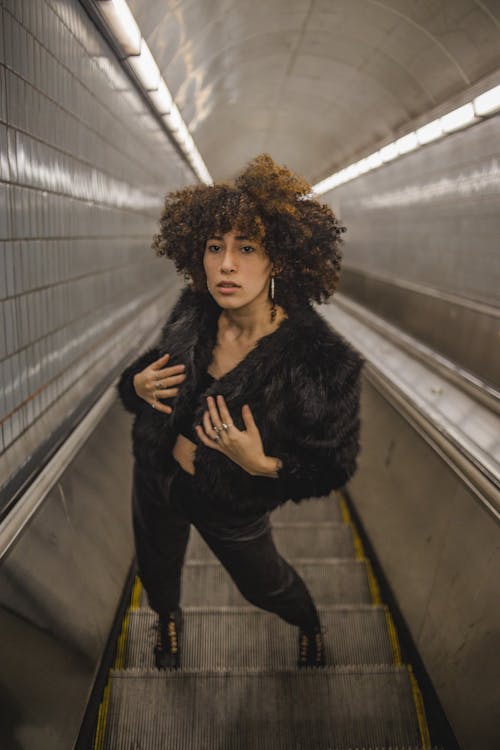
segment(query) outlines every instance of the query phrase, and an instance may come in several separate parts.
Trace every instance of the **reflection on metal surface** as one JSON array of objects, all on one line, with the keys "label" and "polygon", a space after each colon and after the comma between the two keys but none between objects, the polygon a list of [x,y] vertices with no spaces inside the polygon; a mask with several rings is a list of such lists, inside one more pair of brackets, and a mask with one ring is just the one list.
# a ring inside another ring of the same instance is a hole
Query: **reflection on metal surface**
[{"label": "reflection on metal surface", "polygon": [[427,434],[443,454],[448,456],[448,462],[467,482],[496,518],[500,519],[500,418],[450,382],[443,381],[438,375],[384,336],[337,306],[333,304],[326,307],[324,315],[339,332],[351,341],[368,361],[367,371],[392,399],[405,414],[410,415],[413,422],[423,434]]},{"label": "reflection on metal surface", "polygon": [[63,457],[71,464],[60,464],[58,472],[44,486],[37,512],[32,515],[0,563],[0,695],[0,747],[19,750],[66,750],[74,746],[101,658],[103,654],[133,556],[130,510],[130,471],[129,418],[116,400],[91,435]]},{"label": "reflection on metal surface", "polygon": [[360,205],[361,209],[387,209],[415,205],[424,205],[432,202],[439,198],[457,197],[464,198],[471,197],[478,194],[484,194],[488,191],[500,192],[500,161],[494,157],[490,162],[479,169],[475,169],[470,172],[462,171],[451,177],[442,177],[435,181],[406,186],[399,190],[388,191],[362,199]]},{"label": "reflection on metal surface", "polygon": [[155,213],[159,212],[161,205],[161,198],[156,191],[152,192],[137,188],[131,184],[113,177],[94,167],[75,162],[74,158],[46,145],[20,135],[17,140],[17,156],[18,182],[31,187],[67,195],[76,199],[91,201],[99,204]]},{"label": "reflection on metal surface", "polygon": [[[362,448],[358,471],[349,483],[348,490],[399,607],[461,747],[465,750],[496,750],[498,746],[498,717],[492,709],[500,700],[498,635],[500,631],[500,582],[498,574],[500,558],[498,513],[478,501],[477,488],[471,490],[468,477],[459,475],[449,462],[449,454],[440,451],[438,432],[433,444],[429,442],[427,429],[414,420],[405,419],[404,407],[388,398],[394,391],[373,380],[371,371],[362,386]],[[392,460],[383,463],[389,452]]]}]

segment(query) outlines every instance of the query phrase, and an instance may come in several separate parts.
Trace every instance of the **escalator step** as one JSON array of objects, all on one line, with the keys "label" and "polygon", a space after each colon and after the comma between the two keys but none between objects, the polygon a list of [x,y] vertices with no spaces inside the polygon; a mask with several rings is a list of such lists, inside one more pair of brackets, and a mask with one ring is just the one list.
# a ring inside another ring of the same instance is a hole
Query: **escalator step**
[{"label": "escalator step", "polygon": [[[187,669],[200,669],[207,670],[227,668],[287,669],[295,664],[297,652],[297,628],[286,623],[276,616],[265,612],[245,609],[235,610],[200,608],[184,611],[184,628],[182,634],[182,666]],[[389,638],[384,608],[364,605],[320,608],[320,615],[323,628],[327,663],[332,665],[377,664],[394,664],[394,655]],[[130,613],[123,664],[124,668],[153,669],[153,650],[156,634],[156,615],[150,610],[140,610]]]},{"label": "escalator step", "polygon": [[[366,564],[364,560],[336,559],[306,560],[289,560],[306,582],[317,605],[328,604],[348,604],[371,603]],[[209,561],[202,564],[192,561],[186,563],[183,570],[181,605],[186,606],[239,606],[247,604],[223,567],[218,563]],[[141,606],[147,606],[147,599],[143,590]]]},{"label": "escalator step", "polygon": [[[292,557],[298,558],[305,557],[354,557],[354,549],[352,533],[350,526],[342,523],[332,522],[273,523],[273,535],[278,550],[285,558]],[[187,552],[187,559],[198,560],[213,560],[214,556],[196,529],[192,527]]]},{"label": "escalator step", "polygon": [[340,522],[343,520],[341,515],[340,506],[336,495],[333,492],[330,496],[321,498],[313,498],[297,503],[290,501],[281,506],[272,512],[271,518],[273,523],[278,522],[284,522],[305,521],[318,522],[325,521]]},{"label": "escalator step", "polygon": [[343,668],[305,671],[291,670],[271,673],[258,671],[170,673],[132,671],[112,673],[104,750],[158,750],[169,747],[184,750],[197,748],[243,750],[343,750],[360,747],[390,748],[419,746],[421,742],[409,675],[405,667]]}]

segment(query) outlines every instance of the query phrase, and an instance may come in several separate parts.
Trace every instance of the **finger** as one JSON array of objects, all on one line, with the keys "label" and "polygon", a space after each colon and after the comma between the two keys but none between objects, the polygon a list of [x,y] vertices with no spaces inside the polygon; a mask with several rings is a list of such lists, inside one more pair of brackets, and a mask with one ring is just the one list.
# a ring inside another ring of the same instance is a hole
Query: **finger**
[{"label": "finger", "polygon": [[217,436],[217,432],[213,428],[214,426],[212,420],[211,422],[211,417],[208,411],[205,411],[203,415],[202,421],[205,432],[208,437],[213,440]]},{"label": "finger", "polygon": [[155,378],[151,380],[152,387],[158,391],[158,393],[160,389],[166,389],[173,388],[184,381],[187,377],[183,374],[167,378]]},{"label": "finger", "polygon": [[167,414],[171,414],[172,412],[172,408],[156,400],[152,400],[147,402],[148,403],[157,411],[160,412]]},{"label": "finger", "polygon": [[196,432],[200,439],[203,444],[216,450],[221,450],[217,442],[209,438],[206,434],[201,425],[195,425]]},{"label": "finger", "polygon": [[178,364],[165,368],[155,369],[155,377],[163,379],[176,375],[184,373],[185,369],[185,364]]},{"label": "finger", "polygon": [[174,387],[175,388],[169,388],[161,389],[156,387],[152,389],[157,399],[173,398],[178,395],[179,389]]},{"label": "finger", "polygon": [[217,395],[217,404],[219,412],[221,418],[223,423],[225,423],[229,427],[234,427],[234,424],[227,406],[224,399],[223,395]]},{"label": "finger", "polygon": [[251,410],[248,404],[245,404],[242,408],[242,415],[243,421],[247,430],[251,431],[257,429]]},{"label": "finger", "polygon": [[165,366],[168,361],[170,357],[170,356],[169,352],[153,362],[150,366],[154,369],[160,369],[160,368]]},{"label": "finger", "polygon": [[216,403],[213,397],[209,396],[207,399],[208,408],[212,425],[222,430],[221,425],[222,421],[220,417]]}]

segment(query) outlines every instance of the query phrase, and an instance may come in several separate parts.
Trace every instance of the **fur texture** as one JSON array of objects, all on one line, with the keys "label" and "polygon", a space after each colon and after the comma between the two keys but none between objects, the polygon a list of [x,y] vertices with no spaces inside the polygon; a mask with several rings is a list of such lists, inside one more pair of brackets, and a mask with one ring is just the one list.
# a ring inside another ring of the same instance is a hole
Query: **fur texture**
[{"label": "fur texture", "polygon": [[[256,347],[234,368],[205,391],[194,416],[194,423],[200,424],[208,395],[223,394],[237,429],[244,429],[240,410],[245,403],[249,404],[262,437],[265,453],[282,459],[283,465],[278,478],[253,477],[221,453],[198,442],[195,458],[195,481],[209,502],[222,508],[242,512],[259,512],[271,509],[289,499],[296,501],[315,496],[322,496],[343,485],[355,473],[360,431],[359,404],[361,373],[364,359],[346,340],[333,330],[311,305],[302,305],[287,309],[288,316],[275,332],[260,339]],[[135,458],[142,468],[169,474],[176,465],[171,453],[178,432],[176,427],[188,411],[191,392],[210,364],[216,339],[218,317],[221,311],[210,295],[193,291],[187,286],[182,292],[163,329],[158,346],[142,356],[123,372],[118,387],[124,407],[136,414],[133,429],[133,449]],[[150,363],[167,352],[171,355],[168,365],[186,364],[186,379],[179,387],[178,396],[165,402],[172,406],[173,413],[168,415],[155,411],[134,393],[132,378]]]}]

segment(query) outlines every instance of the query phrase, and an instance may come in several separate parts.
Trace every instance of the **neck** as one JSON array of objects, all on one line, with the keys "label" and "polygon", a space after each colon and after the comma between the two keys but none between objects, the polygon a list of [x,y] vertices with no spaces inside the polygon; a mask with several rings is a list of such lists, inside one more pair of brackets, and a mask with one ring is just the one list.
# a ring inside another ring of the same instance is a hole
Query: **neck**
[{"label": "neck", "polygon": [[219,319],[221,327],[234,331],[236,339],[250,340],[250,341],[261,337],[272,331],[279,326],[282,320],[286,315],[284,311],[280,306],[276,305],[276,319],[271,323],[271,303],[267,299],[263,301],[254,300],[252,303],[241,308],[236,309],[223,310]]}]

